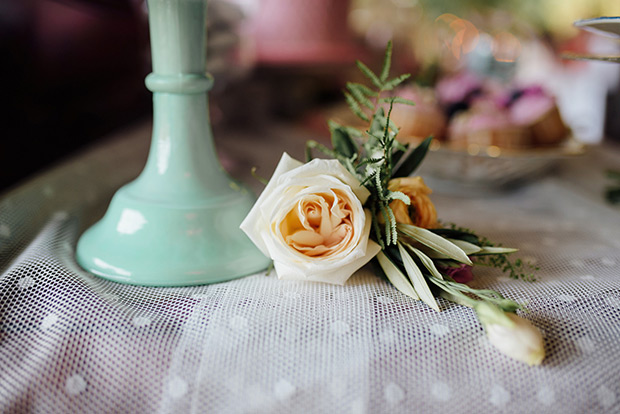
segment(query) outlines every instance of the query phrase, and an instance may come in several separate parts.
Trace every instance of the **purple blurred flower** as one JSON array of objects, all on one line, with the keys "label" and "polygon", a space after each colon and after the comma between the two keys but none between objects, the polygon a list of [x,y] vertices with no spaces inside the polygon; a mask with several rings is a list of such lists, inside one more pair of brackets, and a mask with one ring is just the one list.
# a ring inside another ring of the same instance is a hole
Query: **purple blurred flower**
[{"label": "purple blurred flower", "polygon": [[440,269],[442,273],[450,277],[455,281],[459,283],[467,283],[473,280],[472,266],[464,264],[461,264],[457,267],[444,267]]}]

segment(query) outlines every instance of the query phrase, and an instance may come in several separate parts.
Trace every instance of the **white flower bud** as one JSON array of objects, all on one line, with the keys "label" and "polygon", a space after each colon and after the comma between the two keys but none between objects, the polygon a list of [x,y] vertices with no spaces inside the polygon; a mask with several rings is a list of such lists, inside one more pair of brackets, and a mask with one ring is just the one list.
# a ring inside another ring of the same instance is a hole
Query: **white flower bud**
[{"label": "white flower bud", "polygon": [[512,313],[507,313],[493,305],[482,303],[475,307],[480,320],[485,328],[489,341],[501,352],[508,356],[526,363],[531,366],[540,364],[545,356],[544,346],[542,334],[531,322]]}]

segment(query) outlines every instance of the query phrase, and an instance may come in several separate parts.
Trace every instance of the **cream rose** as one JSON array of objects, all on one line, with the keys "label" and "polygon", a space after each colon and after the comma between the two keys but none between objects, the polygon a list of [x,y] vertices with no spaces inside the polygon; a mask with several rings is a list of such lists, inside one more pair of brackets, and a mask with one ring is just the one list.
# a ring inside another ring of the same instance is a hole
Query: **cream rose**
[{"label": "cream rose", "polygon": [[270,181],[240,227],[263,253],[272,259],[279,278],[286,279],[316,281],[342,285],[357,270],[373,258],[380,251],[380,246],[369,239],[371,220],[369,212],[363,209],[363,204],[369,196],[368,190],[336,160],[317,159],[304,164],[284,153]]}]

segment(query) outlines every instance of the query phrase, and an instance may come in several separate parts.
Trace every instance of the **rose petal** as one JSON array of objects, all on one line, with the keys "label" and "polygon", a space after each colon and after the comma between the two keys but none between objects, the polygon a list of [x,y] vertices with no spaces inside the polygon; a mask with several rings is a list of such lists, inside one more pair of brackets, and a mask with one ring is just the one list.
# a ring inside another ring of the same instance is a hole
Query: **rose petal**
[{"label": "rose petal", "polygon": [[301,262],[292,262],[274,260],[274,266],[279,279],[294,280],[301,280],[321,282],[343,285],[353,273],[371,260],[381,250],[380,246],[369,238],[372,223],[369,211],[365,211],[365,223],[363,232],[360,238],[362,242],[357,246],[356,255],[338,255],[339,260],[331,261],[325,261],[309,260]]},{"label": "rose petal", "polygon": [[316,181],[314,180],[319,177],[336,179],[350,187],[362,204],[364,204],[370,194],[368,190],[360,184],[359,180],[344,168],[339,161],[331,159],[315,159],[307,163],[302,165],[293,172],[289,174],[285,173],[279,178],[281,180],[280,184],[284,184],[286,180],[303,180],[308,183],[307,179],[311,177],[313,185]]}]

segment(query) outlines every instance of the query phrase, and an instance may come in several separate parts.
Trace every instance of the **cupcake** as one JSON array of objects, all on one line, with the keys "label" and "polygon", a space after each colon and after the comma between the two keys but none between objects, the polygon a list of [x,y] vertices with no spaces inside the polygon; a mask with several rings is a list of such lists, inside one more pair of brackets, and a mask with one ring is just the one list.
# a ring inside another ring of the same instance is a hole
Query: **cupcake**
[{"label": "cupcake", "polygon": [[483,82],[476,76],[468,72],[464,72],[453,76],[444,78],[437,83],[436,90],[439,103],[449,117],[451,117],[460,111],[467,110],[474,99],[482,94],[483,90]]},{"label": "cupcake", "polygon": [[448,130],[449,141],[456,146],[465,147],[470,145],[485,146],[483,147],[494,146],[510,149],[520,149],[530,147],[532,141],[529,129],[513,123],[508,113],[500,108],[489,102],[480,102],[469,110],[461,112],[453,117]]},{"label": "cupcake", "polygon": [[398,140],[404,143],[413,142],[417,142],[431,135],[438,140],[444,139],[447,121],[446,117],[439,107],[432,89],[411,86],[397,91],[396,95],[415,102],[415,106],[396,103],[393,107],[391,117],[394,123],[400,127],[400,131],[398,135]]},{"label": "cupcake", "polygon": [[545,93],[540,87],[531,87],[518,92],[509,107],[510,118],[515,125],[526,127],[530,128],[534,145],[544,146],[555,145],[562,141],[568,133],[568,129],[562,119],[554,98]]}]

